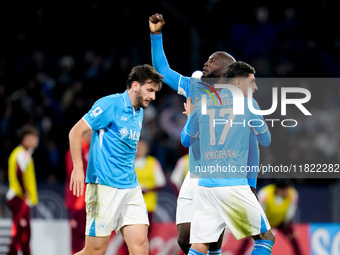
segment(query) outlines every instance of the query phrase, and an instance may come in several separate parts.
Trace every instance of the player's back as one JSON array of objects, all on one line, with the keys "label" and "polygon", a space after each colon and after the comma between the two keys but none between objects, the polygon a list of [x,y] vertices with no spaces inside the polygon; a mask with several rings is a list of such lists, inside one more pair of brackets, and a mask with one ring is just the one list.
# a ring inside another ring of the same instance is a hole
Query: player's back
[{"label": "player's back", "polygon": [[[244,168],[247,164],[248,151],[249,147],[249,138],[250,128],[248,123],[251,118],[251,114],[247,107],[243,107],[245,110],[243,115],[233,115],[233,96],[230,90],[224,89],[219,92],[222,105],[220,104],[216,95],[214,95],[215,99],[210,98],[206,100],[206,114],[200,114],[198,118],[198,122],[200,134],[201,165],[196,167],[196,172],[200,175],[199,185],[204,186],[222,186],[247,185],[247,173]],[[202,112],[202,104],[196,110]]]}]

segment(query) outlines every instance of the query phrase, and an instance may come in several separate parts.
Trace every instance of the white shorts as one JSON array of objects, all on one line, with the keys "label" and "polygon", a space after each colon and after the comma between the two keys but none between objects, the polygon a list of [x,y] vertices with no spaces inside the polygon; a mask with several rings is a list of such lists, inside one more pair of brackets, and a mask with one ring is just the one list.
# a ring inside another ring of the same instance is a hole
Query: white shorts
[{"label": "white shorts", "polygon": [[179,195],[177,200],[176,219],[176,225],[184,223],[189,223],[192,221],[193,211],[193,200],[195,192],[198,186],[198,176],[194,175],[189,172],[186,175],[186,176],[180,189]]},{"label": "white shorts", "polygon": [[237,240],[247,236],[253,236],[268,231],[270,227],[268,220],[260,204],[248,185],[242,185],[238,186],[216,187],[206,187],[198,186],[193,202],[194,212],[193,219],[191,224],[190,243],[209,243],[216,242],[225,228],[229,228],[231,232]]},{"label": "white shorts", "polygon": [[118,189],[98,184],[88,183],[86,189],[85,199],[86,205],[86,228],[85,235],[100,237],[106,236],[110,236],[112,231],[114,230],[118,233],[121,228],[126,225],[143,224],[149,225],[148,215],[140,186],[130,189]]}]

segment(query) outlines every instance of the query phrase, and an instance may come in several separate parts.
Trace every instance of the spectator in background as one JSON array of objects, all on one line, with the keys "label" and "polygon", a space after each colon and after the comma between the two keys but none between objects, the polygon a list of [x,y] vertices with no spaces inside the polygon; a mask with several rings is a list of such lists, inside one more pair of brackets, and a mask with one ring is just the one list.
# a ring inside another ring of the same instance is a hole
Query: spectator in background
[{"label": "spectator in background", "polygon": [[272,228],[276,228],[284,234],[288,240],[292,245],[295,255],[299,255],[302,254],[299,246],[297,241],[297,237],[292,225],[294,215],[295,215],[298,203],[298,194],[295,188],[293,187],[288,179],[279,179],[273,184],[267,185],[260,190],[258,194],[259,200],[266,214],[270,224]]},{"label": "spectator in background", "polygon": [[20,145],[15,148],[10,155],[8,162],[9,189],[6,195],[7,203],[12,215],[12,224],[11,235],[12,239],[8,255],[16,255],[20,249],[24,255],[29,255],[31,254],[29,245],[31,233],[30,224],[30,220],[31,216],[29,208],[38,203],[38,199],[34,164],[32,156],[34,149],[38,147],[39,141],[39,134],[36,128],[32,126],[23,126],[20,130],[18,134]]},{"label": "spectator in background", "polygon": [[138,181],[141,186],[148,213],[149,219],[149,235],[152,231],[153,221],[153,215],[156,210],[157,204],[157,191],[166,185],[166,179],[163,170],[159,162],[155,157],[148,155],[148,145],[143,139],[138,142],[135,163],[135,169],[137,176]]},{"label": "spectator in background", "polygon": [[187,173],[189,169],[189,154],[186,154],[184,155],[178,159],[174,170],[173,171],[170,177],[171,182],[176,185],[177,191],[176,189],[177,193],[178,193],[184,180]]},{"label": "spectator in background", "polygon": [[[71,244],[72,254],[73,254],[81,250],[85,245],[85,236],[86,216],[85,197],[85,193],[79,197],[73,196],[72,192],[69,188],[69,184],[73,168],[73,165],[71,156],[70,149],[68,149],[65,156],[66,169],[66,173],[67,179],[65,189],[65,203],[69,213],[69,219],[71,230]],[[84,167],[84,172],[86,173],[87,166],[90,147],[92,134],[94,132],[90,131],[83,135],[82,142],[82,155]]]}]

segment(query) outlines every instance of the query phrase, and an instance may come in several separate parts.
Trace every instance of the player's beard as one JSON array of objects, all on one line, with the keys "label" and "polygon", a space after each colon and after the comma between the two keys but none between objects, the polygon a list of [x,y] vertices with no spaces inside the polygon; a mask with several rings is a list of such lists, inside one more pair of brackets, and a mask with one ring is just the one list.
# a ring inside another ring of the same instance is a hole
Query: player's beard
[{"label": "player's beard", "polygon": [[145,101],[145,97],[144,99],[140,91],[140,90],[136,93],[136,98],[139,106],[144,109],[146,109],[147,108],[149,104]]},{"label": "player's beard", "polygon": [[207,83],[211,85],[213,85],[217,83],[220,79],[220,77],[218,71],[219,70],[215,70],[213,71],[206,74],[208,75],[204,76],[204,74],[201,78],[202,81]]}]

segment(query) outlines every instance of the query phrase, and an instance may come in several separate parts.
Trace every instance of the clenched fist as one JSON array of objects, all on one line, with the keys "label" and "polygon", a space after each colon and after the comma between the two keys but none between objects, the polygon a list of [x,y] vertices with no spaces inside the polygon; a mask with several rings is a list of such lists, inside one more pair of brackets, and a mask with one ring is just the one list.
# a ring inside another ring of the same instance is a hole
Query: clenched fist
[{"label": "clenched fist", "polygon": [[160,34],[163,27],[165,23],[165,22],[162,15],[157,13],[149,17],[149,24],[150,30],[152,34]]}]

